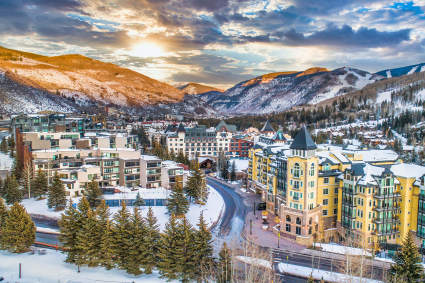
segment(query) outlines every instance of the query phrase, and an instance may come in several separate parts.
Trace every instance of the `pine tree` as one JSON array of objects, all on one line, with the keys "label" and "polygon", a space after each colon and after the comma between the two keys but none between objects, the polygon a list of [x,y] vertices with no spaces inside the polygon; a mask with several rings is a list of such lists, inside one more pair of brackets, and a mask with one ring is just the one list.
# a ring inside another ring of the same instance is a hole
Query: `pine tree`
[{"label": "pine tree", "polygon": [[104,267],[109,270],[113,267],[113,259],[112,261],[113,251],[111,246],[112,240],[112,236],[111,223],[109,219],[110,216],[109,207],[106,205],[105,200],[102,200],[100,205],[96,209],[97,222],[95,234],[96,242],[96,247],[98,248],[97,259],[97,264]]},{"label": "pine tree", "polygon": [[126,271],[131,274],[138,275],[142,273],[141,269],[141,264],[144,259],[144,250],[150,246],[145,242],[146,226],[145,222],[140,213],[137,207],[134,207],[134,211],[130,218],[131,226],[131,233],[132,237],[128,251],[127,258],[127,262]]},{"label": "pine tree", "polygon": [[131,240],[132,242],[132,229],[130,221],[130,214],[127,209],[124,201],[122,207],[114,216],[114,222],[112,226],[112,233],[113,239],[112,243],[113,257],[115,258],[115,262],[118,268],[125,270],[128,270],[127,264],[128,250],[132,245]]},{"label": "pine tree", "polygon": [[59,239],[62,243],[63,247],[67,254],[66,262],[71,263],[75,263],[78,256],[77,243],[77,233],[79,228],[78,225],[79,213],[76,208],[75,209],[71,200],[64,213],[63,212],[59,221],[60,233]]},{"label": "pine tree", "polygon": [[76,250],[78,251],[78,255],[76,259],[76,264],[79,266],[87,265],[90,266],[96,266],[97,262],[96,260],[96,256],[98,252],[97,240],[94,236],[96,232],[96,216],[95,211],[92,210],[87,200],[84,196],[80,201],[79,205],[78,228],[76,236]]},{"label": "pine tree", "polygon": [[178,153],[176,160],[176,162],[185,164],[185,157],[182,150],[181,149]]},{"label": "pine tree", "polygon": [[42,196],[48,192],[48,181],[46,176],[44,172],[39,169],[35,178],[33,182],[32,189],[33,196],[37,198],[41,198]]},{"label": "pine tree", "polygon": [[4,197],[5,195],[5,186],[4,188],[5,181],[2,180],[4,179],[0,179],[0,197]]},{"label": "pine tree", "polygon": [[236,181],[236,165],[234,160],[232,163],[232,167],[230,177],[231,181]]},{"label": "pine tree", "polygon": [[173,214],[177,216],[181,216],[185,214],[188,211],[189,207],[189,203],[183,192],[181,186],[176,186],[169,199],[168,200],[167,207],[169,214]]},{"label": "pine tree", "polygon": [[409,231],[406,236],[402,244],[402,247],[398,250],[393,259],[395,263],[391,266],[390,273],[393,278],[404,280],[407,282],[423,282],[424,276],[424,271],[420,254],[416,245],[412,235]]},{"label": "pine tree", "polygon": [[201,171],[198,166],[194,165],[196,166],[192,172],[192,176],[189,177],[186,188],[186,193],[189,197],[197,202],[201,202],[200,201],[204,202],[207,200],[208,196],[208,191],[207,189],[205,177]]},{"label": "pine tree", "polygon": [[189,222],[185,216],[182,220],[180,225],[178,225],[178,231],[180,235],[177,238],[177,247],[176,249],[179,260],[179,271],[180,275],[179,275],[181,282],[188,282],[195,278],[195,274],[197,269],[199,269],[199,262],[195,261],[197,260],[196,253],[200,251],[195,250],[196,247],[193,245],[194,241],[194,230]]},{"label": "pine tree", "polygon": [[0,249],[3,249],[2,244],[2,231],[4,227],[6,220],[6,219],[8,215],[8,209],[4,202],[2,198],[0,198]]},{"label": "pine tree", "polygon": [[221,176],[224,180],[228,180],[229,175],[228,170],[228,162],[226,158],[223,162],[221,170]]},{"label": "pine tree", "polygon": [[193,245],[196,252],[195,257],[195,262],[199,263],[200,268],[195,269],[197,279],[202,281],[206,281],[206,276],[210,274],[210,271],[212,267],[213,260],[213,256],[212,237],[211,233],[208,229],[203,216],[202,211],[199,218],[198,228],[194,235],[194,241]]},{"label": "pine tree", "polygon": [[226,243],[224,243],[219,253],[219,259],[217,269],[217,282],[220,283],[226,283],[231,282],[232,278],[232,267],[231,250],[227,247]]},{"label": "pine tree", "polygon": [[157,220],[153,213],[152,209],[150,206],[146,218],[146,231],[145,240],[146,246],[143,253],[144,254],[143,258],[142,265],[146,274],[151,274],[153,269],[158,261],[158,251],[161,237],[160,239],[159,225],[157,224]]},{"label": "pine tree", "polygon": [[0,144],[0,151],[6,154],[8,151],[8,145],[6,139],[7,138],[3,138]]},{"label": "pine tree", "polygon": [[102,191],[100,190],[98,182],[93,179],[90,183],[89,182],[85,191],[84,190],[84,195],[86,196],[91,208],[95,208],[100,205],[101,201]]},{"label": "pine tree", "polygon": [[315,283],[314,279],[312,275],[312,273],[310,273],[310,275],[308,279],[307,283]]},{"label": "pine tree", "polygon": [[11,252],[20,253],[28,251],[30,247],[35,241],[35,235],[36,229],[34,224],[29,215],[23,206],[16,202],[9,210],[2,231],[1,246]]},{"label": "pine tree", "polygon": [[174,215],[171,215],[168,222],[165,226],[165,229],[161,236],[160,242],[158,250],[158,256],[159,260],[157,264],[157,267],[162,278],[166,278],[170,280],[174,280],[178,278],[179,274],[181,257],[180,259],[177,248],[178,246],[178,239],[179,235],[178,228],[178,224],[176,219]]},{"label": "pine tree", "polygon": [[48,206],[49,208],[53,208],[58,211],[58,210],[62,210],[65,208],[66,204],[66,195],[64,186],[57,173],[56,172],[51,185],[50,185],[48,193]]},{"label": "pine tree", "polygon": [[136,198],[133,204],[133,205],[139,207],[140,209],[140,206],[144,206],[145,205],[145,201],[141,198],[139,191],[136,196]]},{"label": "pine tree", "polygon": [[7,177],[4,185],[5,199],[8,205],[12,204],[16,202],[21,202],[23,195],[21,189],[19,188],[19,184],[14,175],[10,176],[12,177]]}]

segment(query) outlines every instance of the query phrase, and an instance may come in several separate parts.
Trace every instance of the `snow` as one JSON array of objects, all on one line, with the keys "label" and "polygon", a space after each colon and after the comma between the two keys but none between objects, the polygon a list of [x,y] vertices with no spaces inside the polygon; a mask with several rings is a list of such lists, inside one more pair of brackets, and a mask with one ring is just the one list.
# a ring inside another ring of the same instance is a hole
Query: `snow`
[{"label": "snow", "polygon": [[391,78],[392,77],[391,72],[390,70],[387,70],[386,73],[387,78]]},{"label": "snow", "polygon": [[326,271],[318,269],[313,269],[309,267],[295,265],[291,264],[283,263],[282,262],[278,264],[278,268],[280,272],[302,277],[307,278],[311,275],[316,280],[323,280],[327,282],[333,282],[340,283],[344,282],[357,283],[363,282],[362,283],[368,282],[366,283],[384,283],[381,281],[370,279],[357,277],[335,272]]},{"label": "snow", "polygon": [[335,244],[316,243],[315,246],[318,247],[322,248],[322,252],[323,251],[334,253],[341,254],[347,255],[345,254],[354,255],[358,255],[371,256],[371,254],[363,249],[351,247]]},{"label": "snow", "polygon": [[392,165],[390,170],[394,173],[394,175],[399,177],[414,178],[418,178],[424,175],[425,173],[425,167],[418,165],[414,164],[410,164],[402,163],[400,164]]},{"label": "snow", "polygon": [[248,159],[230,159],[229,162],[230,166],[233,166],[233,161],[235,164],[235,171],[237,172],[246,171],[248,169],[249,161]]},{"label": "snow", "polygon": [[424,72],[425,70],[425,66],[424,64],[421,68],[420,72]]},{"label": "snow", "polygon": [[407,74],[407,75],[412,74],[418,69],[419,65],[417,66],[412,67],[411,71],[410,69],[409,72]]},{"label": "snow", "polygon": [[376,103],[380,104],[384,102],[384,101],[389,102],[391,102],[391,94],[393,91],[391,90],[389,91],[381,92],[377,94]]},{"label": "snow", "polygon": [[2,152],[0,152],[0,169],[5,169],[10,170],[11,167],[12,169],[14,159],[9,156],[9,155]]},{"label": "snow", "polygon": [[[209,194],[208,199],[205,205],[195,204],[191,203],[189,210],[186,215],[190,223],[194,226],[197,224],[201,211],[208,226],[210,226],[217,222],[224,210],[224,201],[220,194],[216,190],[209,186]],[[33,199],[24,199],[21,203],[26,209],[29,214],[43,215],[55,219],[60,219],[61,215],[64,211],[55,211],[47,207],[47,199],[37,200]],[[151,206],[154,214],[158,221],[161,230],[163,230],[169,218],[167,208],[166,206]],[[140,209],[143,216],[146,216],[149,206],[142,206]],[[121,209],[121,207],[109,207],[112,215]],[[78,204],[79,198],[74,198],[73,202]],[[127,209],[131,210],[134,208],[130,207]]]},{"label": "snow", "polygon": [[50,228],[40,227],[36,227],[36,231],[41,233],[56,234],[60,234],[59,230],[57,229]]},{"label": "snow", "polygon": [[[58,251],[50,250],[45,250],[46,254],[42,255],[37,253],[33,254],[28,253],[20,254],[14,254],[4,251],[0,251],[0,266],[1,274],[7,282],[34,283],[32,282],[51,283],[63,282],[74,283],[111,282],[122,282],[151,283],[168,282],[164,279],[160,279],[159,274],[155,271],[150,275],[143,275],[135,276],[128,274],[124,271],[116,269],[108,270],[101,267],[91,268],[85,267],[81,267],[81,272],[77,274],[77,266],[65,262],[66,255]],[[18,272],[19,263],[21,263],[22,269],[22,279],[19,279]]]},{"label": "snow", "polygon": [[273,269],[272,268],[271,262],[264,259],[250,257],[242,256],[236,256],[235,259],[240,261],[246,263],[262,267],[269,269]]}]

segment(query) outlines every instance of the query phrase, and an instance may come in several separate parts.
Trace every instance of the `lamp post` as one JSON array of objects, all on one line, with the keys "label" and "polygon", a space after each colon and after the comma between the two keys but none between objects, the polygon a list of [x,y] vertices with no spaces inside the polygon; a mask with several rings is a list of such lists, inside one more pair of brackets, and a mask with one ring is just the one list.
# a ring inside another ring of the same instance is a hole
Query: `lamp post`
[{"label": "lamp post", "polygon": [[254,216],[256,215],[256,210],[255,207],[256,209],[256,204],[254,200],[253,208]]}]

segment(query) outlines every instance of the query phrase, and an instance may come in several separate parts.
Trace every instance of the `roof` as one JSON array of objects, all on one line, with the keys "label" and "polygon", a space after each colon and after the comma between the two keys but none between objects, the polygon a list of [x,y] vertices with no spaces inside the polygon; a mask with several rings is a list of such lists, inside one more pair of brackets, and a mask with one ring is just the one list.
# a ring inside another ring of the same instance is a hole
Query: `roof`
[{"label": "roof", "polygon": [[268,119],[261,130],[261,132],[274,132],[274,130],[269,121]]},{"label": "roof", "polygon": [[232,132],[236,132],[237,130],[235,125],[227,124],[225,121],[221,120],[218,125],[217,125],[215,129],[217,130],[215,131],[222,131],[223,126],[226,130],[227,131]]},{"label": "roof", "polygon": [[292,149],[311,150],[316,149],[317,147],[310,134],[307,130],[305,126],[303,126],[301,130],[298,132],[293,141],[290,147]]},{"label": "roof", "polygon": [[181,122],[178,127],[177,132],[186,132],[186,131],[184,126]]},{"label": "roof", "polygon": [[287,141],[286,136],[285,138],[284,133],[280,130],[278,130],[275,134],[272,139],[275,141]]},{"label": "roof", "polygon": [[425,174],[425,167],[420,165],[412,164],[400,163],[402,164],[398,164],[391,166],[390,170],[392,171],[395,176],[409,178],[419,178]]}]

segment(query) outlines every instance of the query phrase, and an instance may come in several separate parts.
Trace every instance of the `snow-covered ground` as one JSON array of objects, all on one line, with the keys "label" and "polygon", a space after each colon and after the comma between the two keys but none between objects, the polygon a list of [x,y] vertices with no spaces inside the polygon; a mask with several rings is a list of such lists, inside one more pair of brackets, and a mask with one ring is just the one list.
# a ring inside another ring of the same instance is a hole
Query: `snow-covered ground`
[{"label": "snow-covered ground", "polygon": [[0,171],[1,169],[5,169],[9,170],[13,165],[13,157],[12,159],[9,155],[2,152],[0,152]]},{"label": "snow-covered ground", "polygon": [[278,266],[279,271],[289,274],[297,276],[306,277],[312,276],[315,280],[322,280],[322,279],[326,282],[332,282],[343,283],[347,282],[354,283],[360,282],[365,283],[384,283],[381,281],[370,279],[357,277],[335,272],[326,271],[318,269],[313,269],[310,267],[301,266],[290,264],[283,263],[279,263]]},{"label": "snow-covered ground", "polygon": [[[210,226],[217,222],[221,214],[224,210],[224,202],[220,194],[214,189],[208,186],[209,190],[209,196],[205,205],[191,204],[189,210],[186,215],[192,225],[197,225],[201,211],[203,211],[203,215],[206,222]],[[30,199],[24,199],[22,202],[28,213],[32,214],[43,215],[51,218],[60,219],[61,215],[64,211],[55,211],[47,207],[47,199],[40,200]],[[167,206],[152,206],[155,217],[157,217],[160,228],[163,229],[168,221]],[[146,216],[148,210],[148,206],[143,206],[141,209],[142,216]],[[112,214],[117,212],[122,207],[111,207],[110,210]],[[73,203],[78,202],[78,199],[74,198]],[[134,208],[128,207],[130,211]]]},{"label": "snow-covered ground", "polygon": [[[62,282],[75,283],[112,282],[129,283],[133,282],[142,283],[151,283],[168,282],[164,279],[160,279],[158,274],[134,276],[128,274],[124,271],[115,269],[109,270],[100,267],[92,268],[82,267],[80,273],[77,273],[77,267],[73,265],[64,262],[66,256],[58,251],[46,250],[46,255],[41,255],[36,252],[33,256],[29,253],[19,254],[13,254],[4,251],[0,251],[0,276],[4,276],[5,282],[36,283],[34,282],[49,283],[55,283]],[[22,269],[22,277],[20,280],[18,270],[20,262]],[[169,281],[173,283],[178,281]]]},{"label": "snow-covered ground", "polygon": [[318,247],[322,248],[323,251],[341,254],[358,255],[371,256],[371,254],[363,249],[345,246],[337,244],[332,244],[316,243],[315,246]]}]

